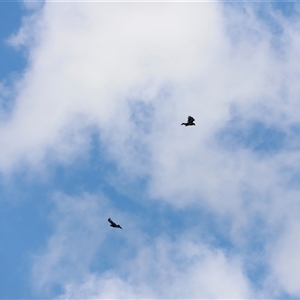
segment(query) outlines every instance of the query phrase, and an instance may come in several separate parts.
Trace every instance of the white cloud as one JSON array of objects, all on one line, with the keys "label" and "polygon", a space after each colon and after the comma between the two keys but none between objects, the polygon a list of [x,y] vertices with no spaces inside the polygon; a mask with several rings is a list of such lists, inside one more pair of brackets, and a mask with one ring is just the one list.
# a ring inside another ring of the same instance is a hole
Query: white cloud
[{"label": "white cloud", "polygon": [[59,193],[54,198],[55,208],[50,219],[54,226],[54,231],[47,242],[46,247],[33,257],[34,266],[32,274],[35,288],[38,291],[50,291],[53,284],[59,284],[61,281],[66,280],[71,276],[78,276],[79,272],[84,272],[99,246],[105,238],[105,230],[101,230],[101,217],[103,210],[107,211],[107,200],[102,196],[83,195],[82,197],[73,198]]},{"label": "white cloud", "polygon": [[[237,298],[242,299],[251,297],[249,285],[237,261],[229,259],[220,251],[211,250],[200,244],[190,244],[185,240],[174,243],[170,243],[162,239],[157,242],[153,247],[142,248],[137,258],[134,260],[127,262],[126,278],[122,278],[119,274],[124,272],[123,267],[100,275],[92,274],[81,283],[68,284],[66,287],[66,293],[60,297],[64,298],[153,298],[157,299],[182,298],[212,299],[221,298]],[[189,252],[191,246],[193,249],[192,253]]]},{"label": "white cloud", "polygon": [[273,245],[272,255],[270,261],[274,274],[272,277],[272,282],[279,284],[282,289],[286,291],[292,295],[296,296],[300,294],[299,281],[300,271],[300,244],[299,240],[300,234],[300,223],[298,217],[296,220],[290,216],[286,223],[286,227],[283,229],[283,233],[279,240]]},{"label": "white cloud", "polygon": [[[206,67],[207,63],[206,53],[213,51],[215,42],[220,38],[219,26],[213,24],[218,21],[214,5],[201,4],[202,11],[179,3],[170,6],[164,3],[155,4],[143,3],[138,4],[96,3],[85,5],[76,3],[64,4],[46,4],[34,28],[39,28],[38,33],[34,32],[39,38],[30,53],[31,64],[25,75],[21,85],[14,113],[10,121],[1,125],[3,150],[0,160],[2,169],[6,170],[10,168],[23,156],[30,161],[41,160],[47,149],[67,144],[60,131],[69,124],[73,125],[74,120],[83,120],[81,126],[86,126],[85,120],[98,125],[112,140],[115,146],[122,146],[130,134],[128,102],[129,92],[137,87],[148,88],[149,84],[154,91],[169,82],[174,85],[187,80],[196,70],[195,65]],[[15,38],[17,44],[31,37],[29,30],[21,30],[20,35]],[[29,155],[40,150],[40,155]],[[210,27],[208,36],[206,27]],[[78,148],[83,147],[79,143]],[[68,151],[65,156],[69,156]]]}]

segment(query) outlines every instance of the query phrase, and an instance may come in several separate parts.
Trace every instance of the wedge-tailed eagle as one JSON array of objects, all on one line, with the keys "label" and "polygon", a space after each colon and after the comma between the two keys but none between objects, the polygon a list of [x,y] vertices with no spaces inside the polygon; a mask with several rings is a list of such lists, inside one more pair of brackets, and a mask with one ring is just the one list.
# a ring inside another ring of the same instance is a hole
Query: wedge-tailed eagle
[{"label": "wedge-tailed eagle", "polygon": [[115,223],[109,218],[108,221],[109,222],[111,227],[118,228],[122,229],[123,228],[119,225],[118,225]]},{"label": "wedge-tailed eagle", "polygon": [[190,126],[195,125],[194,121],[196,120],[191,116],[188,116],[188,120],[187,123],[183,123],[180,125]]}]

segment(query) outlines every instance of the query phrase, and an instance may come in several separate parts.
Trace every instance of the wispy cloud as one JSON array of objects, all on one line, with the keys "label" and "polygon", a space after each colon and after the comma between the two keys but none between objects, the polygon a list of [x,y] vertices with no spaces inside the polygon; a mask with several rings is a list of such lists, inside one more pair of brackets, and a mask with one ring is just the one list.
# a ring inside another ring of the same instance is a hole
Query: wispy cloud
[{"label": "wispy cloud", "polygon": [[[134,227],[134,223],[127,218],[122,220],[126,225],[127,233],[112,230],[100,216],[108,210],[108,201],[102,197],[95,195],[84,195],[80,197],[71,197],[57,193],[55,197],[55,206],[51,220],[54,225],[54,230],[46,246],[34,259],[33,278],[38,294],[42,291],[42,295],[48,290],[48,296],[53,296],[53,291],[61,291],[61,298],[207,298],[249,298],[251,294],[248,280],[244,273],[242,264],[239,258],[231,255],[222,249],[212,248],[202,243],[200,239],[189,232],[183,232],[173,241],[162,233],[151,242],[146,233]],[[118,213],[114,210],[114,215],[118,218]],[[121,239],[118,244],[115,239]]]}]

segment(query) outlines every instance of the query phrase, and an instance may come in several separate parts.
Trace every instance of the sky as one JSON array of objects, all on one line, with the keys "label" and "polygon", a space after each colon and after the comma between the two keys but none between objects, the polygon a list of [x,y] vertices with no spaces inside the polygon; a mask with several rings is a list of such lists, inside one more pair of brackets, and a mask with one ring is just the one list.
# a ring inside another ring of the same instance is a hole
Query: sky
[{"label": "sky", "polygon": [[[0,299],[300,299],[300,47],[300,2],[296,1],[108,2],[53,1],[39,2],[14,2],[2,1],[0,7]],[[194,117],[196,126],[180,126],[190,115]],[[123,230],[109,227],[108,218],[121,225]]]}]

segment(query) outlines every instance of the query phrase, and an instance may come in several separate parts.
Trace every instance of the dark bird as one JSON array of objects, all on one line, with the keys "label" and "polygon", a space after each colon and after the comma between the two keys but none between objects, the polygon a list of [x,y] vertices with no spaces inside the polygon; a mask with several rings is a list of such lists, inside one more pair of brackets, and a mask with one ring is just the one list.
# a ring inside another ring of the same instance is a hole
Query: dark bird
[{"label": "dark bird", "polygon": [[180,125],[190,126],[195,125],[194,121],[196,120],[192,117],[190,116],[188,116],[188,122],[187,123],[183,123]]},{"label": "dark bird", "polygon": [[118,225],[115,223],[114,223],[109,217],[108,222],[110,222],[110,226],[116,228],[120,228],[121,229],[123,228],[119,225]]}]

